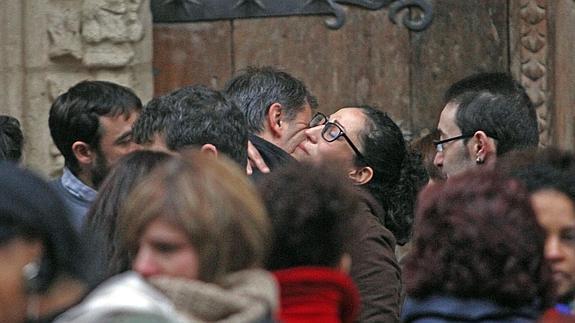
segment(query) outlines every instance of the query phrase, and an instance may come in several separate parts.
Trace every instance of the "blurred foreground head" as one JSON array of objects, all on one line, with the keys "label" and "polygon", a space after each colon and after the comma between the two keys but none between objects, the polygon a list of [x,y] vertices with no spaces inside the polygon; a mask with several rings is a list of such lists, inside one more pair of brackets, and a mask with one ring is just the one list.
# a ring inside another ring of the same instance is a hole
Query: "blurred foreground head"
[{"label": "blurred foreground head", "polygon": [[62,309],[43,304],[52,297],[64,295],[65,299],[79,297],[83,292],[83,281],[88,272],[85,267],[83,247],[69,221],[67,210],[57,194],[51,190],[48,184],[35,175],[7,162],[0,162],[0,240],[0,302],[0,317],[2,322],[23,322],[27,313],[37,317],[41,317]]},{"label": "blurred foreground head", "polygon": [[255,189],[243,171],[234,163],[224,158],[214,159],[197,152],[182,154],[182,158],[168,161],[156,168],[147,179],[141,182],[128,197],[125,207],[120,215],[120,232],[123,249],[128,251],[134,270],[147,277],[160,275],[193,279],[209,282],[216,282],[227,274],[245,269],[261,267],[269,245],[270,224],[264,207]]},{"label": "blurred foreground head", "polygon": [[515,307],[549,305],[551,287],[549,270],[544,260],[545,233],[538,223],[530,202],[528,193],[519,182],[505,178],[491,171],[471,171],[452,178],[447,182],[427,187],[419,196],[412,252],[406,261],[404,269],[407,291],[411,298],[421,299],[435,295],[448,295],[456,298],[488,300],[502,306]]}]

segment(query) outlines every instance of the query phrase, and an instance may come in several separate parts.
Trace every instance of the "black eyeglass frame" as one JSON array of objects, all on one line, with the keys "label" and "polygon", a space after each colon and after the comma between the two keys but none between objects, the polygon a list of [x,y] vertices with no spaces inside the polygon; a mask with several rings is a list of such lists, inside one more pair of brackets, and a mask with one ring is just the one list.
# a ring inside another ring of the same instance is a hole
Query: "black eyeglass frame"
[{"label": "black eyeglass frame", "polygon": [[[478,130],[472,133],[466,134],[464,134],[457,136],[441,140],[433,141],[433,145],[435,146],[437,152],[443,152],[444,150],[443,144],[453,141],[457,140],[470,138],[474,136],[474,135]],[[487,134],[486,135],[496,140],[498,139],[494,136]]]},{"label": "black eyeglass frame", "polygon": [[[368,164],[365,158],[356,146],[347,135],[344,130],[339,124],[329,121],[327,116],[320,112],[316,112],[308,124],[309,128],[310,128],[322,125],[324,126],[321,133],[323,139],[327,142],[332,142],[343,136],[343,137],[355,153],[364,163]],[[337,135],[332,138],[327,138],[325,134],[326,134],[329,126],[335,126],[339,131]],[[314,122],[314,121],[317,117],[321,117],[320,121]]]}]

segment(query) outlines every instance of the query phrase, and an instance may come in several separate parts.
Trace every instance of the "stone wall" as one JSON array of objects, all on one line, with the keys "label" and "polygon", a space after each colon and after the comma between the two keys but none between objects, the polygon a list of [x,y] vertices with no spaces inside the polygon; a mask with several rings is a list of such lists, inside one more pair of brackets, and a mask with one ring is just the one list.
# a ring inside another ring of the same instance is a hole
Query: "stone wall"
[{"label": "stone wall", "polygon": [[149,100],[153,94],[152,63],[152,26],[148,0],[1,0],[0,7],[0,113],[9,114],[21,120],[25,136],[25,164],[47,176],[53,176],[60,172],[63,161],[51,140],[48,127],[48,114],[51,102],[60,94],[79,81],[87,79],[112,81],[133,88],[143,101]]}]

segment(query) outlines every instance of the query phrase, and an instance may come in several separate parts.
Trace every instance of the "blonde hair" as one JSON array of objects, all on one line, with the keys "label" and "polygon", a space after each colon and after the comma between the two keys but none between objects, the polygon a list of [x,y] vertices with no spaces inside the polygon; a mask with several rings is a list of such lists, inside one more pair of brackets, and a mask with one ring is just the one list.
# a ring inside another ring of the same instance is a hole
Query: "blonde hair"
[{"label": "blonde hair", "polygon": [[268,216],[257,192],[243,171],[231,161],[221,157],[216,160],[197,152],[190,152],[177,159],[168,162],[155,169],[146,180],[142,181],[128,197],[124,208],[120,213],[120,238],[123,249],[127,251],[131,260],[136,254],[141,235],[149,222],[159,217],[166,219],[182,229],[198,252],[199,258],[199,279],[208,282],[216,281],[226,274],[244,269],[262,266],[271,242],[270,232],[271,228]]}]

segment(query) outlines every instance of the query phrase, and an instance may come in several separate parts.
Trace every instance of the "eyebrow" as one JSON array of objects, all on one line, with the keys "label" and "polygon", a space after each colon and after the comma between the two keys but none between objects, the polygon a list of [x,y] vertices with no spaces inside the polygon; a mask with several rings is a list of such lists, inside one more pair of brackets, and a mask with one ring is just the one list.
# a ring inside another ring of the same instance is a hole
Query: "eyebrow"
[{"label": "eyebrow", "polygon": [[338,125],[345,131],[343,132],[347,132],[346,128],[337,120],[334,120],[333,123]]},{"label": "eyebrow", "polygon": [[438,127],[437,129],[436,127],[437,133],[439,136],[444,135],[445,135],[445,133],[442,129]]},{"label": "eyebrow", "polygon": [[132,130],[128,130],[119,137],[116,140],[115,138],[114,144],[118,144],[122,142],[127,139],[127,138],[132,136]]}]

